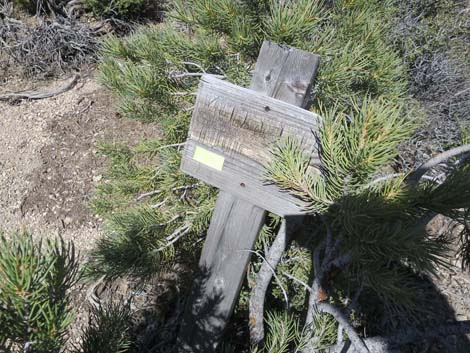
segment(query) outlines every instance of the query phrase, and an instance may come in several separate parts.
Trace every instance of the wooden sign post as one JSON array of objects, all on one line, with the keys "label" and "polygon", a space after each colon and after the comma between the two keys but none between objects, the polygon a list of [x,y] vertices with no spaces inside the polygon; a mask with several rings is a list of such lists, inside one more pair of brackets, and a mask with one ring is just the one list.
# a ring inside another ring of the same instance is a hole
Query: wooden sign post
[{"label": "wooden sign post", "polygon": [[263,42],[249,90],[206,75],[202,77],[181,165],[181,171],[221,189],[219,194],[199,263],[200,273],[195,280],[191,296],[187,304],[178,340],[178,352],[207,353],[215,351],[238,298],[253,247],[268,210],[283,217],[304,213],[301,202],[271,183],[266,183],[264,167],[270,160],[270,148],[281,139],[295,136],[303,150],[315,160],[318,154],[316,141],[313,132],[319,122],[319,117],[305,109],[309,104],[310,89],[319,64],[319,59],[317,55],[271,42]]}]

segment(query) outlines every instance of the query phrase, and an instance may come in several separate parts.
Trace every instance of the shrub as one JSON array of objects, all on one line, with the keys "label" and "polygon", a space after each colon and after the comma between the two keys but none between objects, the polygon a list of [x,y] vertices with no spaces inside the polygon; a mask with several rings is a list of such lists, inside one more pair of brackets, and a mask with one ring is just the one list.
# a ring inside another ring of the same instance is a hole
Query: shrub
[{"label": "shrub", "polygon": [[90,314],[89,325],[83,330],[79,346],[74,349],[73,353],[124,353],[130,351],[132,343],[130,336],[130,329],[132,326],[132,317],[129,303],[120,300],[115,302],[110,301],[93,308]]},{"label": "shrub", "polygon": [[73,243],[65,243],[62,239],[48,241],[44,243],[34,241],[31,234],[12,234],[12,239],[8,239],[4,234],[0,236],[0,349],[4,349],[8,352],[18,350],[26,352],[43,353],[60,352],[65,342],[68,327],[74,317],[71,311],[71,299],[67,292],[72,288],[79,278],[78,265]]},{"label": "shrub", "polygon": [[[410,317],[414,320],[430,312],[429,307],[418,306],[417,276],[433,273],[444,261],[446,239],[431,237],[422,226],[431,213],[441,213],[463,222],[466,216],[457,210],[469,207],[470,193],[464,179],[470,177],[467,163],[452,169],[444,183],[423,182],[411,185],[406,175],[412,171],[400,169],[394,161],[401,141],[409,138],[416,125],[411,118],[406,70],[401,57],[387,38],[395,8],[392,1],[265,1],[193,0],[176,2],[167,22],[162,26],[145,27],[126,38],[109,37],[103,45],[100,72],[101,81],[119,97],[123,116],[159,124],[163,137],[156,141],[145,141],[134,147],[105,145],[103,149],[112,159],[112,166],[93,203],[95,210],[106,217],[107,233],[93,253],[91,267],[97,273],[113,277],[128,275],[144,278],[172,261],[180,253],[179,261],[194,260],[194,248],[207,229],[216,192],[212,188],[179,172],[180,150],[185,141],[199,78],[204,73],[218,75],[239,85],[246,85],[262,40],[269,39],[321,54],[322,61],[315,88],[316,97],[312,108],[325,118],[319,132],[320,154],[324,166],[321,175],[310,175],[309,156],[303,156],[293,141],[288,141],[274,149],[275,163],[267,167],[274,182],[310,202],[316,230],[295,239],[277,269],[279,281],[295,299],[291,312],[294,318],[270,319],[272,330],[282,331],[283,323],[290,326],[289,332],[297,331],[296,320],[304,321],[307,312],[307,326],[318,320],[317,305],[330,313],[351,305],[352,297],[363,294],[381,310],[380,316],[366,309],[361,313],[370,314],[368,324],[377,331],[395,327]],[[279,226],[271,224],[264,231],[257,248],[263,253]],[[283,295],[276,284],[267,300],[273,309],[282,305]],[[330,302],[318,303],[315,298],[321,285],[325,287]],[[314,277],[316,273],[322,281],[309,283],[309,293],[298,283]],[[331,315],[323,327],[331,327]],[[302,335],[298,335],[291,341],[302,341]],[[398,172],[398,176],[389,177],[389,172]]]},{"label": "shrub", "polygon": [[64,6],[72,0],[13,0],[13,3],[18,6],[22,9],[32,14],[52,13],[61,12]]},{"label": "shrub", "polygon": [[409,88],[411,95],[419,101],[423,111],[424,124],[418,132],[421,141],[412,140],[408,148],[418,163],[424,161],[431,150],[443,150],[457,141],[460,133],[459,125],[470,125],[470,66],[467,58],[470,54],[470,20],[467,11],[463,10],[464,3],[457,1],[435,0],[426,1],[418,0],[411,1],[395,1],[395,24],[389,34],[391,40],[402,56],[409,79]]}]

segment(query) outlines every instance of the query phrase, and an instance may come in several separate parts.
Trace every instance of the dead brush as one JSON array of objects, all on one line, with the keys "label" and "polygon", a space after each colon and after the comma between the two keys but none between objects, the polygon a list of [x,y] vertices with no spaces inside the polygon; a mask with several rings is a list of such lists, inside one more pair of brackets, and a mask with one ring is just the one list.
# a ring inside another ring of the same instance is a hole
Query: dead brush
[{"label": "dead brush", "polygon": [[27,76],[51,76],[78,69],[84,65],[95,61],[100,27],[94,28],[82,23],[75,18],[59,14],[47,18],[37,14],[34,21],[28,22],[15,19],[11,17],[13,7],[6,0],[0,6],[0,54],[0,65],[6,70],[15,66],[19,68],[20,74]]}]

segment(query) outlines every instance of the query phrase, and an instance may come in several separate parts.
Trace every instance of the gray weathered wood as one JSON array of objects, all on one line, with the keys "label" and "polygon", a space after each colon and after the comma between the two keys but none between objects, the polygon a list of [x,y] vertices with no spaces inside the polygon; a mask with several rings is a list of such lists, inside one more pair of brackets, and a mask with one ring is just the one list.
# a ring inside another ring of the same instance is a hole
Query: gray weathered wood
[{"label": "gray weathered wood", "polygon": [[201,80],[189,130],[189,139],[216,149],[233,158],[239,155],[245,156],[263,165],[267,164],[271,159],[270,149],[275,142],[288,137],[296,138],[299,142],[302,150],[313,158],[317,157],[317,142],[313,133],[316,129],[320,119],[318,115],[303,109],[242,87],[237,86],[209,75],[204,75]]},{"label": "gray weathered wood", "polygon": [[[260,163],[256,156],[242,154],[237,150],[228,150],[222,170],[212,168],[192,159],[198,142],[190,138],[187,144],[181,168],[193,175],[198,174],[202,180],[208,181],[221,188],[199,263],[200,273],[196,278],[191,296],[188,301],[178,339],[178,352],[210,353],[215,351],[237,300],[250,258],[250,252],[255,242],[260,229],[264,222],[266,210],[256,205],[261,204],[268,209],[272,208],[269,204],[278,200],[272,198],[272,194],[279,192],[273,188],[263,194],[257,194],[256,199],[249,195],[263,184],[262,180],[246,179],[244,174],[260,175]],[[251,88],[262,93],[292,104],[289,108],[299,111],[292,105],[308,106],[309,87],[314,78],[319,56],[269,42],[264,42],[256,67]],[[222,147],[231,145],[228,141],[215,146],[199,145],[216,153],[224,153]],[[296,204],[291,204],[291,209],[278,208],[279,214],[289,214],[298,210]],[[310,129],[315,126],[315,116],[309,115],[312,119]],[[240,173],[232,176],[228,174],[231,170]],[[305,112],[300,112],[300,116],[306,117]],[[219,92],[223,100],[225,92]],[[258,200],[266,196],[266,201]],[[261,96],[257,95],[257,99],[263,100]],[[269,106],[274,105],[270,99]],[[228,183],[225,178],[232,180]],[[235,161],[240,164],[234,166]]]},{"label": "gray weathered wood", "polygon": [[[320,120],[319,116],[306,110],[281,101],[223,81],[210,76],[204,76],[201,81],[189,132],[189,136],[183,155],[181,170],[222,190],[228,191],[264,209],[282,216],[301,214],[305,212],[305,204],[299,199],[279,189],[276,185],[266,182],[264,167],[271,161],[270,149],[280,139],[292,137],[298,141],[303,151],[312,157],[312,164],[319,165],[316,137],[314,133]],[[223,168],[217,169],[194,159],[195,151],[198,146],[223,158]]]},{"label": "gray weathered wood", "polygon": [[215,351],[238,297],[243,280],[246,274],[246,267],[249,262],[252,249],[256,240],[256,236],[264,223],[266,211],[225,191],[221,191],[216,202],[215,209],[199,264],[200,274],[196,277],[191,300],[185,311],[180,337],[180,352],[204,352],[209,353]]},{"label": "gray weathered wood", "polygon": [[250,89],[293,105],[306,109],[308,108],[312,100],[311,92],[310,90],[319,65],[320,60],[318,55],[268,41],[265,41],[260,51],[254,74],[251,82]]},{"label": "gray weathered wood", "polygon": [[[305,213],[304,203],[287,192],[280,190],[276,185],[263,182],[264,167],[250,159],[239,156],[235,159],[226,157],[223,170],[219,171],[209,167],[205,166],[191,158],[183,158],[181,168],[185,172],[220,189],[228,192],[252,203],[266,210],[282,216],[295,215]],[[188,140],[184,154],[192,155],[197,145],[194,141]],[[211,147],[203,146],[208,150],[212,151]]]}]

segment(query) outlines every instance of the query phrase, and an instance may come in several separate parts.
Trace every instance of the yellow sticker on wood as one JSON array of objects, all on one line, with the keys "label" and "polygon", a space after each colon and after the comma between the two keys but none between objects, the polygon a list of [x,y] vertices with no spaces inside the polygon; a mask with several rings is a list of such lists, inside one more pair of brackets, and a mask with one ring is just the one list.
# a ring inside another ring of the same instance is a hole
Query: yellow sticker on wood
[{"label": "yellow sticker on wood", "polygon": [[205,165],[220,171],[222,171],[224,163],[225,158],[222,156],[198,146],[196,146],[195,151],[193,157],[193,159]]}]

